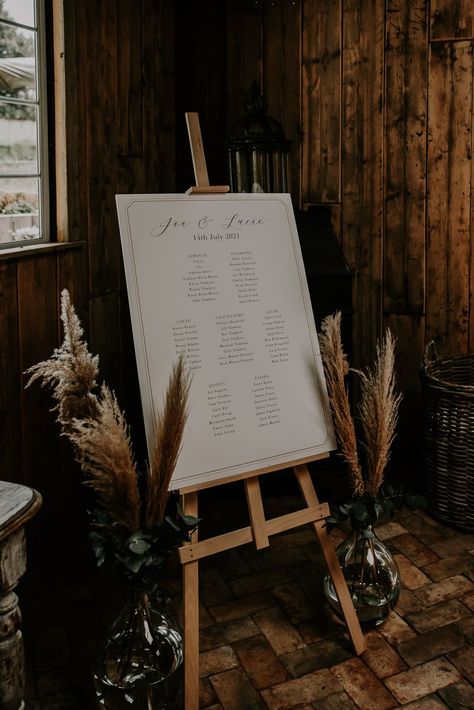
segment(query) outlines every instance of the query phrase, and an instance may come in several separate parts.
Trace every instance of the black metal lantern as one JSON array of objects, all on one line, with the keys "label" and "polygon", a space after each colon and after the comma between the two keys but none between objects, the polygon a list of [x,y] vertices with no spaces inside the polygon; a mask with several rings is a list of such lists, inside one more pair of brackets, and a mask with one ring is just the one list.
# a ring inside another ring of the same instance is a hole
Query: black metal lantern
[{"label": "black metal lantern", "polygon": [[261,93],[258,83],[254,82],[248,94],[246,104],[247,114],[236,122],[231,132],[227,145],[229,160],[230,182],[232,192],[289,192],[290,185],[288,155],[291,142],[286,139],[281,125],[274,119],[266,115],[267,103]]}]

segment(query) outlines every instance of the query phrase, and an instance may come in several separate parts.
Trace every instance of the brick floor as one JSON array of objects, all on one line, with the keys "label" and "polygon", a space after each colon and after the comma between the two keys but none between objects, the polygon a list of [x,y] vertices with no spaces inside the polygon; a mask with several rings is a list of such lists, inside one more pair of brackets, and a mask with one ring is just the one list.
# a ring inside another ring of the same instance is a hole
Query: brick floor
[{"label": "brick floor", "polygon": [[[404,513],[379,525],[381,536],[395,553],[401,571],[402,592],[396,609],[382,627],[366,632],[368,650],[357,659],[344,628],[330,613],[322,595],[323,561],[310,526],[276,537],[271,548],[258,552],[250,545],[215,556],[201,565],[201,620],[200,707],[209,710],[387,710],[401,706],[414,710],[426,710],[474,708],[474,553],[474,536],[443,526],[424,513]],[[51,597],[51,585],[21,590],[25,621],[25,643],[27,651],[27,708],[34,710],[88,710],[94,707],[90,692],[90,662],[97,645],[93,634],[104,625],[104,605],[94,606],[97,590],[73,579],[70,586]],[[169,586],[178,619],[182,617],[179,569]],[[272,501],[272,513],[278,514],[278,502]],[[333,534],[336,541],[342,539],[339,531]],[[292,510],[293,502],[286,500],[285,505]]]}]

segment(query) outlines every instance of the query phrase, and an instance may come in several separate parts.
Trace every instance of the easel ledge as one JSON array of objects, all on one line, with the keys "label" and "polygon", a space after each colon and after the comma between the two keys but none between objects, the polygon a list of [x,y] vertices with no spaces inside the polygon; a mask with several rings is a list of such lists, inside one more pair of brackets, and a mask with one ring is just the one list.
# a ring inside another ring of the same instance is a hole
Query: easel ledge
[{"label": "easel ledge", "polygon": [[[179,552],[183,570],[184,634],[184,710],[198,710],[199,706],[199,559],[254,541],[257,550],[269,547],[269,536],[309,523],[313,523],[341,608],[355,652],[359,655],[366,650],[366,643],[333,545],[326,533],[324,518],[330,514],[327,503],[320,504],[307,466],[309,462],[327,458],[327,452],[318,456],[264,468],[204,484],[184,487],[180,490],[184,514],[198,516],[198,490],[243,479],[245,487],[251,525],[241,529],[199,542],[197,531],[193,534],[191,542],[180,548]],[[307,508],[269,520],[265,519],[259,481],[259,476],[269,472],[293,468],[301,492]],[[229,186],[210,186],[208,176],[198,115],[194,113],[187,113],[186,118],[196,181],[196,186],[189,189],[186,194],[202,194],[225,193],[229,191]]]}]

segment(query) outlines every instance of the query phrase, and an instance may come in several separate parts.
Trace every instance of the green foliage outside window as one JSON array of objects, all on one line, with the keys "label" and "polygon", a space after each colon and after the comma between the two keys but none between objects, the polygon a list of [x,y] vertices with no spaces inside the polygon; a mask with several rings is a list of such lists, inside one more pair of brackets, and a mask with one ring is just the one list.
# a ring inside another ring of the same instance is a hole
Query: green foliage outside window
[{"label": "green foliage outside window", "polygon": [[[0,59],[20,57],[35,57],[35,51],[33,36],[28,36],[24,34],[24,30],[6,24],[1,21],[3,19],[10,20],[12,19],[4,8],[4,0],[0,0]],[[35,113],[34,107],[9,104],[2,105],[2,117],[11,120],[34,120]],[[31,98],[35,91],[26,87],[11,90],[5,98],[13,98],[22,100]]]}]

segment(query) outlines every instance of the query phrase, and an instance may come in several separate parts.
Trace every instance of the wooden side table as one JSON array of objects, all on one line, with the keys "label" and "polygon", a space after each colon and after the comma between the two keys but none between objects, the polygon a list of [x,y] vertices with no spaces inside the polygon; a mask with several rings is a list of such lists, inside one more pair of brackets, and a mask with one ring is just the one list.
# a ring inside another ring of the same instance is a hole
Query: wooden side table
[{"label": "wooden side table", "polygon": [[39,493],[32,489],[21,485],[0,481],[0,710],[23,710],[25,678],[24,669],[24,654],[22,634],[20,630],[21,614],[18,604],[18,598],[14,591],[26,568],[26,551],[24,527],[25,523],[34,516],[41,506],[42,499]]}]

